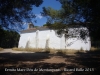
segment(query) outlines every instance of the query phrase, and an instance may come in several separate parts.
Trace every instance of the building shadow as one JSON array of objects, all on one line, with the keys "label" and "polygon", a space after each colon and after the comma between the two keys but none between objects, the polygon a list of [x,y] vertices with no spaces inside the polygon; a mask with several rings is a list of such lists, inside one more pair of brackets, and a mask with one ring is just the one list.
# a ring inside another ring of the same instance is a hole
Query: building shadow
[{"label": "building shadow", "polygon": [[[69,55],[62,56],[67,59],[65,60],[66,62],[70,61],[72,63],[70,67],[69,65],[70,68],[75,68],[78,70],[73,72],[72,71],[71,75],[98,75],[97,72],[99,72],[100,68],[100,50],[95,50],[97,51],[87,51],[86,53],[82,52],[78,52],[74,55],[69,56],[71,55]],[[84,70],[81,70],[82,69]]]},{"label": "building shadow", "polygon": [[[81,53],[77,52],[76,55],[62,55],[64,54],[60,55],[56,54],[55,55],[46,53],[17,53],[19,54],[11,53],[0,53],[0,72],[2,72],[1,75],[98,75],[97,72],[98,71],[100,70],[100,51],[94,51],[96,52],[91,52]],[[42,62],[43,61],[46,59],[49,59],[53,57],[53,56],[57,56],[65,59],[65,62],[60,63],[54,62],[56,63]],[[11,69],[15,68],[26,69],[26,68],[33,69],[33,71],[28,70],[26,71],[14,71],[16,72],[10,71],[5,71],[5,68]],[[58,69],[61,71],[51,71],[39,70],[42,69]],[[67,69],[73,69],[75,68],[75,71],[70,71],[64,70],[64,68]],[[80,71],[80,68],[85,69],[82,71]],[[37,69],[35,72],[34,69]],[[79,70],[76,71],[76,69],[77,69]]]}]

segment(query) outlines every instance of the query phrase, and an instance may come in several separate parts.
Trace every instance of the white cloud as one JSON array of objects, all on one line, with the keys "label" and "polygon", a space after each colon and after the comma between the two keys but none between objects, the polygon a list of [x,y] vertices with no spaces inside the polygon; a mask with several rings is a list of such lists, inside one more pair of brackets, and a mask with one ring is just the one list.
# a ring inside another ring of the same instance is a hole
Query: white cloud
[{"label": "white cloud", "polygon": [[40,15],[42,14],[35,14],[36,16],[36,18],[42,19],[44,17]]}]

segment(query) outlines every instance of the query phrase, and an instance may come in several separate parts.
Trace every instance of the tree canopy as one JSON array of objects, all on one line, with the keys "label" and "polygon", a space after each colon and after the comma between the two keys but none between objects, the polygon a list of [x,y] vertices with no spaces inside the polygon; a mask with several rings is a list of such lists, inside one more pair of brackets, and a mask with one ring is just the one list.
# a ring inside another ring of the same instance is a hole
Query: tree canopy
[{"label": "tree canopy", "polygon": [[0,47],[4,48],[8,48],[17,47],[18,45],[18,43],[20,36],[17,32],[13,31],[5,30],[0,27]]},{"label": "tree canopy", "polygon": [[89,35],[93,40],[97,40],[98,38],[100,41],[100,36],[96,33],[100,32],[100,14],[99,16],[100,10],[100,0],[94,0],[96,1],[92,0],[56,0],[58,1],[62,4],[62,8],[60,10],[56,10],[52,8],[49,7],[45,8],[47,7],[43,7],[43,11],[42,14],[47,17],[48,21],[47,19],[47,23],[50,27],[58,29],[58,30],[65,29],[68,27],[79,26],[87,27],[89,31]]},{"label": "tree canopy", "polygon": [[24,22],[30,22],[32,18],[36,17],[35,16],[33,11],[32,10],[35,5],[37,7],[42,4],[43,0],[0,0],[0,26],[5,28],[14,29],[20,29],[24,27],[22,26]]}]

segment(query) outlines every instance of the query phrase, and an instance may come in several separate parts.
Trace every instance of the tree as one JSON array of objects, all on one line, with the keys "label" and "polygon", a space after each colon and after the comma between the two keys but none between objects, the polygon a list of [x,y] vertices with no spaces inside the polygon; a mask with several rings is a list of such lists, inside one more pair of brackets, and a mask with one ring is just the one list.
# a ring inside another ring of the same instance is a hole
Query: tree
[{"label": "tree", "polygon": [[61,10],[56,10],[50,7],[45,8],[44,6],[43,9],[42,15],[47,17],[47,22],[48,23],[44,24],[50,28],[56,29],[60,29],[64,26],[61,25],[65,23],[61,22],[63,21],[63,19],[61,15],[62,11],[61,13]]},{"label": "tree", "polygon": [[32,9],[35,5],[37,7],[44,1],[42,0],[0,0],[0,26],[4,28],[15,29],[19,29],[20,27],[20,29],[24,27],[22,26],[24,22],[30,22],[32,18],[35,18],[35,16],[32,10]]},{"label": "tree", "polygon": [[68,30],[69,27],[73,27],[73,17],[75,17],[71,15],[74,13],[72,10],[67,11],[67,14],[66,14],[64,9],[62,7],[60,10],[56,10],[50,7],[45,8],[44,6],[43,9],[42,15],[47,17],[47,23],[45,25],[49,27],[51,29],[52,29],[56,30],[56,32],[60,38],[62,35],[63,34],[65,34],[65,39],[66,37],[65,41],[66,43],[66,39],[70,38],[75,36],[76,34],[74,33],[77,33],[73,30],[74,31],[70,33],[69,35]]},{"label": "tree", "polygon": [[[51,13],[51,10],[47,10],[49,9],[44,7],[43,9],[43,13],[41,13],[45,16],[49,16],[48,18],[51,20],[48,20],[49,26],[51,23],[51,26],[53,22],[58,22],[62,23],[60,25],[61,25],[60,27],[59,24],[57,24],[56,29],[58,26],[58,29],[61,28],[71,27],[79,25],[77,26],[80,26],[87,27],[89,31],[89,36],[90,36],[92,40],[100,40],[100,36],[96,33],[100,32],[100,17],[99,12],[100,14],[100,9],[99,4],[100,6],[100,0],[94,0],[96,1],[92,0],[56,0],[58,1],[62,4],[62,8],[59,10],[57,11],[60,11],[56,13],[58,13],[57,17],[55,16],[53,16],[57,18],[56,21],[55,20],[49,13],[50,11]],[[62,25],[64,27],[61,27]],[[86,35],[82,36],[83,37]],[[64,24],[66,25],[63,25]],[[85,34],[85,31],[84,32]]]},{"label": "tree", "polygon": [[5,30],[1,28],[0,29],[0,47],[7,48],[17,47],[18,45],[19,40],[20,36],[17,32],[13,31]]}]

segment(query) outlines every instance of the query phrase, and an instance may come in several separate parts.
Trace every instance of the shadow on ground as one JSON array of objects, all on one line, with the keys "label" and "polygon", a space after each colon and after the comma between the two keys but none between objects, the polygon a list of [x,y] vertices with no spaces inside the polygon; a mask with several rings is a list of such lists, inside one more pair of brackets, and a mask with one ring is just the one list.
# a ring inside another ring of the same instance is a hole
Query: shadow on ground
[{"label": "shadow on ground", "polygon": [[[100,51],[98,52],[94,52],[80,53],[76,53],[76,55],[55,55],[47,53],[17,53],[19,54],[11,53],[0,53],[0,72],[2,72],[1,75],[100,75],[96,72],[100,70]],[[63,57],[60,59],[65,58],[65,62],[60,63],[54,62],[56,63],[42,62],[45,61],[47,59],[49,59],[53,57],[56,57],[54,56],[59,56]],[[7,71],[7,69],[11,69],[11,70],[15,69],[16,71]],[[21,72],[21,70],[19,71],[16,69],[20,69],[19,68],[23,70]],[[34,71],[36,67],[36,69],[38,70]],[[48,71],[45,70],[49,69],[48,70]],[[69,71],[66,70],[71,70]],[[76,70],[77,68],[77,72]]]}]

